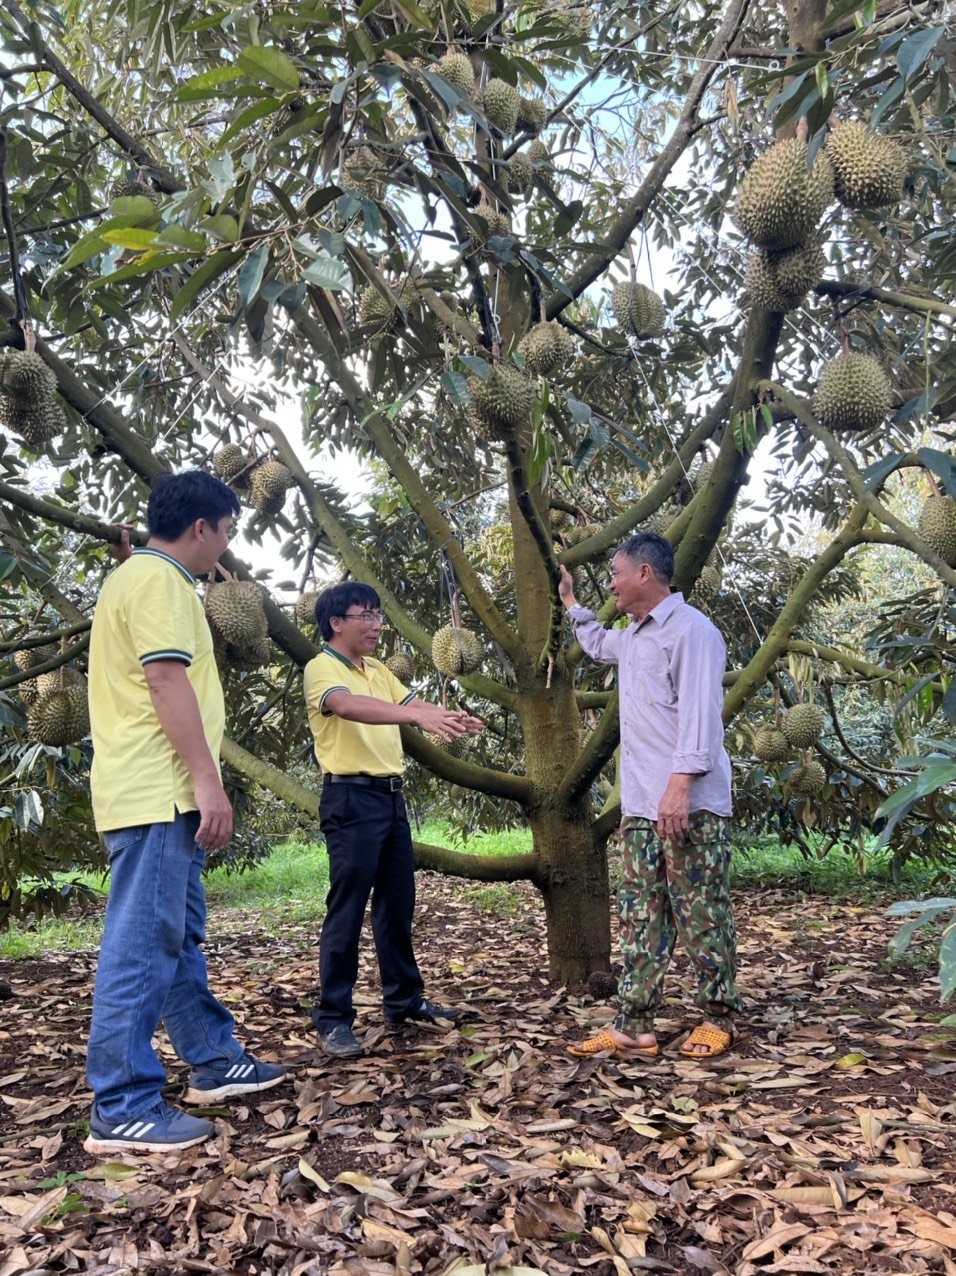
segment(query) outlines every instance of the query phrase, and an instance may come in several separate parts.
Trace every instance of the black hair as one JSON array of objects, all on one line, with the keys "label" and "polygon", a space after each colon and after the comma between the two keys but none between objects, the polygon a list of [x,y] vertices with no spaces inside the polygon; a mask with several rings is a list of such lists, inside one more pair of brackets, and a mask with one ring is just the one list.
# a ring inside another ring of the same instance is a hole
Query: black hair
[{"label": "black hair", "polygon": [[345,615],[349,606],[358,605],[364,608],[379,609],[381,605],[379,595],[371,586],[355,580],[347,580],[324,590],[316,601],[315,610],[316,622],[324,639],[329,642],[333,636],[331,617]]},{"label": "black hair", "polygon": [[221,518],[230,515],[237,517],[240,511],[240,503],[233,490],[215,476],[198,469],[176,474],[161,474],[153,480],[147,508],[147,526],[150,535],[169,542],[176,541],[196,520],[203,519],[217,530]]},{"label": "black hair", "polygon": [[616,552],[634,562],[646,562],[651,568],[656,578],[663,584],[669,584],[673,576],[675,564],[673,548],[663,536],[653,532],[638,532],[630,537],[621,544]]}]

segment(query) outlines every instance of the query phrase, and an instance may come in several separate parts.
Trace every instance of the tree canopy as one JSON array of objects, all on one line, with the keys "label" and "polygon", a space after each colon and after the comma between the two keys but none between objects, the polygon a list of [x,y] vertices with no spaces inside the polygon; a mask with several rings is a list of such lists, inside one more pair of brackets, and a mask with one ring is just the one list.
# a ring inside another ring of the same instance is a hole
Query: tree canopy
[{"label": "tree canopy", "polygon": [[[396,644],[415,656],[417,684],[466,701],[491,724],[482,745],[458,758],[410,731],[405,747],[427,771],[454,784],[451,800],[466,817],[529,823],[534,852],[496,863],[419,846],[419,861],[447,871],[532,879],[544,897],[553,975],[578,976],[608,964],[607,844],[620,816],[613,776],[618,704],[609,678],[566,640],[555,584],[559,562],[575,572],[580,592],[611,620],[603,584],[608,553],[635,528],[665,529],[677,552],[676,584],[716,620],[731,647],[725,707],[742,819],[851,838],[869,827],[892,779],[890,762],[956,706],[952,689],[956,468],[949,445],[956,392],[953,327],[954,40],[946,5],[857,0],[652,6],[529,0],[366,0],[362,5],[75,2],[62,8],[7,0],[2,30],[3,215],[9,253],[4,275],[0,513],[7,652],[42,651],[46,665],[82,666],[85,624],[117,522],[139,518],[151,477],[169,468],[212,463],[244,493],[247,538],[277,529],[288,570],[260,571],[271,652],[230,674],[230,736],[223,757],[237,772],[314,814],[315,795],[291,776],[305,736],[295,672],[316,650],[287,597],[343,569],[379,589]],[[64,825],[93,853],[83,814],[84,745],[31,744],[19,693],[36,694],[35,673],[22,658],[0,685],[7,769],[0,877],[9,911],[56,900],[17,885],[62,858]],[[868,561],[886,545],[902,547],[917,568],[848,636],[832,620],[875,579]],[[779,725],[784,709],[811,700],[824,710],[825,736],[775,759],[755,756],[754,729]],[[362,514],[315,461],[322,446],[373,459],[379,479],[372,512]],[[429,661],[435,632],[475,631],[485,659],[472,671],[440,676]],[[861,686],[884,704],[888,726],[880,748],[864,747],[842,707]],[[898,847],[946,850],[950,833],[924,804],[896,826]],[[813,518],[824,532],[813,553],[795,554],[787,535]],[[301,429],[279,428],[279,405],[291,395],[301,404]],[[24,391],[22,353],[39,356],[45,371]],[[223,566],[248,578],[241,548]]]}]

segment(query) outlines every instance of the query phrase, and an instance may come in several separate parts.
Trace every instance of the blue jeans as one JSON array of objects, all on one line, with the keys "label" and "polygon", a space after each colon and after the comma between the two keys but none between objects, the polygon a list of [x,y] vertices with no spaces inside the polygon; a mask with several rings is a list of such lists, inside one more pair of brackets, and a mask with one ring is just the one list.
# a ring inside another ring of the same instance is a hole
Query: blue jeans
[{"label": "blue jeans", "polygon": [[173,821],[110,831],[104,834],[110,860],[111,882],[96,976],[86,1072],[100,1116],[109,1121],[137,1117],[159,1102],[166,1075],[150,1041],[161,1019],[177,1054],[191,1066],[238,1059],[243,1051],[235,1037],[233,1016],[209,991],[205,958],[200,946],[205,936],[206,905],[201,876],[204,854],[195,844],[199,812],[178,813]]}]

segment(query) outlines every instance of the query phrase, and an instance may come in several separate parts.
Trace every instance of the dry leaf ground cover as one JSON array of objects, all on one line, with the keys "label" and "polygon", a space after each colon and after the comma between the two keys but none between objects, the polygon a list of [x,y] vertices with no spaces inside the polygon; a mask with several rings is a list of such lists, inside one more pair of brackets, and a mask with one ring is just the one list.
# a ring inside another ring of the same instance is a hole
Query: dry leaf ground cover
[{"label": "dry leaf ground cover", "polygon": [[[694,1273],[956,1272],[956,1051],[950,1030],[941,1028],[933,968],[885,965],[889,924],[880,906],[854,907],[825,898],[752,890],[736,895],[747,1017],[734,1053],[704,1065],[666,1052],[657,1062],[575,1061],[563,1046],[609,1016],[599,983],[569,989],[548,984],[541,913],[531,888],[498,889],[497,912],[479,908],[463,884],[422,875],[416,940],[431,995],[466,1006],[471,1018],[459,1032],[419,1028],[393,1037],[384,1033],[367,953],[358,990],[366,1057],[332,1064],[317,1053],[307,1015],[316,972],[312,929],[291,924],[280,939],[257,933],[257,916],[211,918],[208,952],[214,985],[236,1010],[252,1049],[292,1066],[292,1082],[252,1104],[216,1108],[218,1139],[182,1154],[104,1163],[81,1150],[89,1101],[82,1070],[95,952],[0,962],[0,1276],[26,1272],[441,1273],[475,1264],[613,1276],[642,1271]],[[673,1039],[694,1017],[674,978],[662,1035]],[[171,1098],[181,1091],[185,1069],[170,1058]]]}]

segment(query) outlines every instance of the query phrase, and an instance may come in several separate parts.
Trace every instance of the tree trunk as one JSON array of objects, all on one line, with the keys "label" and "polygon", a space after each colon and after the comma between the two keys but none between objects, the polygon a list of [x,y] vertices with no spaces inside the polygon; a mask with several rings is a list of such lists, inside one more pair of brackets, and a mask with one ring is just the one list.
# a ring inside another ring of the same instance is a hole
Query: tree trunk
[{"label": "tree trunk", "polygon": [[592,971],[608,971],[610,967],[610,907],[606,845],[595,841],[589,800],[586,813],[583,807],[574,812],[556,809],[541,809],[530,821],[541,863],[538,885],[543,897],[546,918],[550,979],[567,983],[585,980]]}]

